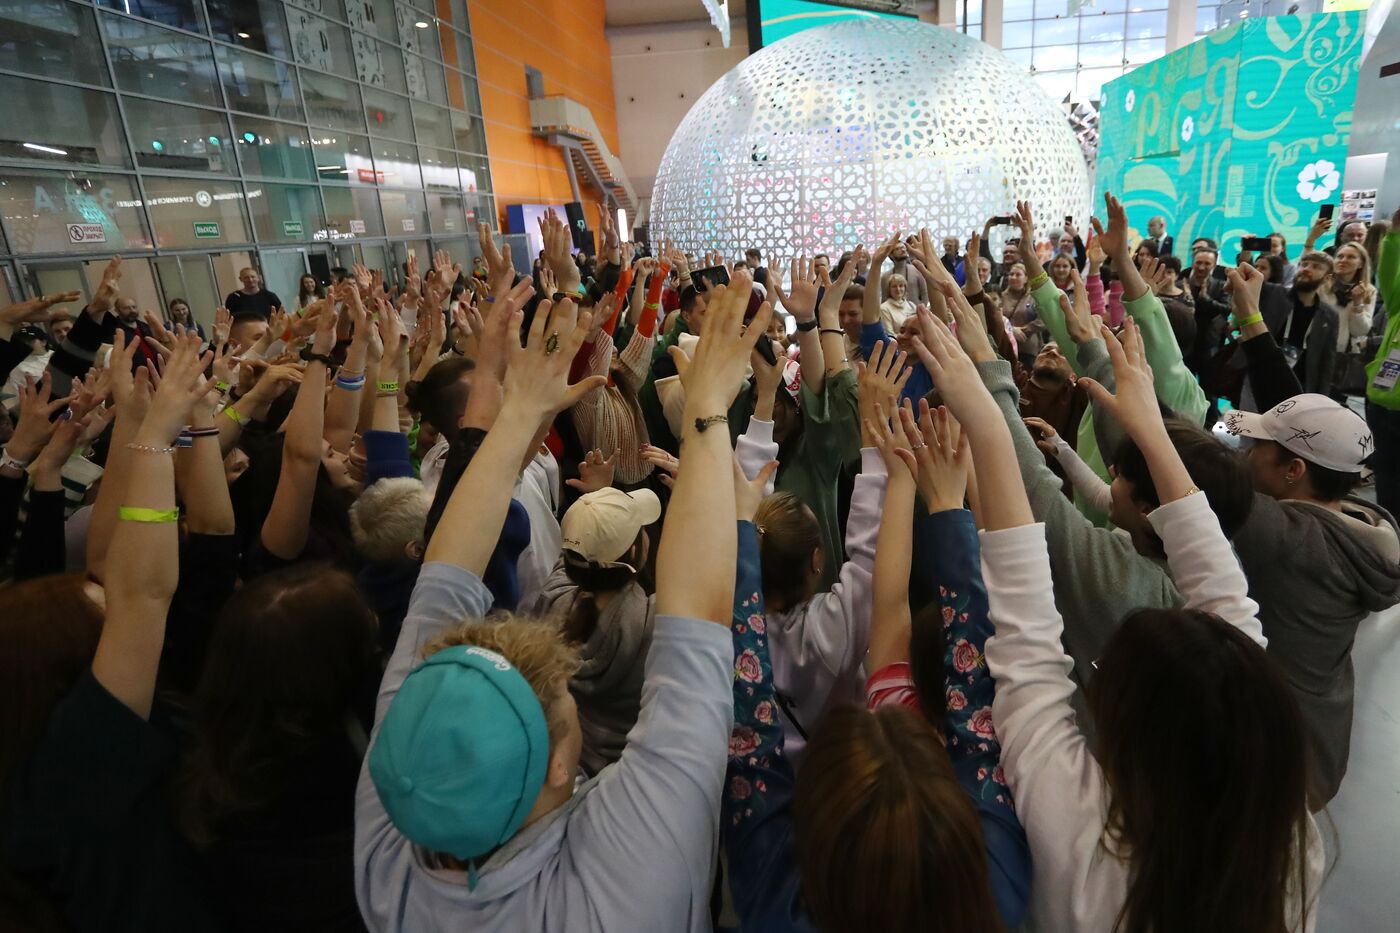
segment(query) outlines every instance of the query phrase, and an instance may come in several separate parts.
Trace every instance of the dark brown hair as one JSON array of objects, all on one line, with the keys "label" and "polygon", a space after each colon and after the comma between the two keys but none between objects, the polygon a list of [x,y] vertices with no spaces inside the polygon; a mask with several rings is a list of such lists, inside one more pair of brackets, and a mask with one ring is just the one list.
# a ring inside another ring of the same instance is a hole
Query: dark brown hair
[{"label": "dark brown hair", "polygon": [[794,825],[804,904],[816,928],[831,933],[861,930],[966,933],[989,933],[1003,929],[991,892],[981,826],[972,801],[957,779],[939,735],[921,715],[901,707],[868,711],[851,705],[830,712],[808,744],[795,782]]},{"label": "dark brown hair", "polygon": [[192,708],[193,743],[178,784],[179,820],[185,835],[198,846],[216,840],[221,826],[271,803],[310,744],[341,733],[356,696],[377,667],[378,623],[351,576],[326,564],[303,563],[254,578],[226,603],[216,622]]},{"label": "dark brown hair", "polygon": [[820,528],[815,515],[791,492],[779,492],[766,497],[761,503],[755,515],[754,522],[760,533],[760,553],[765,600],[770,608],[780,611],[789,609],[807,598],[807,579],[813,552],[822,548]]},{"label": "dark brown hair", "polygon": [[[1247,520],[1253,501],[1253,485],[1250,470],[1244,458],[1224,445],[1204,429],[1174,417],[1168,417],[1165,422],[1170,439],[1193,481],[1205,495],[1226,536],[1231,537]],[[1153,509],[1161,504],[1143,453],[1129,437],[1120,443],[1114,462],[1116,472],[1132,485],[1134,498]]]},{"label": "dark brown hair", "polygon": [[5,702],[0,705],[0,788],[4,787],[13,769],[30,756],[46,728],[53,709],[92,664],[105,613],[83,592],[87,579],[81,572],[35,578],[0,589],[0,683],[4,684]]},{"label": "dark brown hair", "polygon": [[421,415],[422,419],[450,440],[455,438],[459,429],[459,422],[466,408],[471,388],[463,382],[462,377],[475,369],[474,360],[462,357],[450,357],[435,363],[421,381],[411,381],[405,389],[410,409]]},{"label": "dark brown hair", "polygon": [[1103,846],[1129,866],[1128,892],[1114,930],[1130,933],[1176,931],[1282,933],[1290,928],[1289,905],[1296,896],[1307,912],[1313,892],[1306,891],[1308,757],[1299,705],[1273,659],[1240,630],[1214,615],[1196,610],[1150,609],[1128,615],[1106,647],[1089,690],[1090,708],[1099,740],[1098,756],[1111,794]]}]

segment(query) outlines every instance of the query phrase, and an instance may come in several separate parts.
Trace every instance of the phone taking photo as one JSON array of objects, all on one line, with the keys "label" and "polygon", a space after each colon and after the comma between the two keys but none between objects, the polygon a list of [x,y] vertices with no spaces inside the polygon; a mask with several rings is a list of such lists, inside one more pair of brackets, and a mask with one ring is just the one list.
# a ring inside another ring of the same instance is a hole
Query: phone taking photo
[{"label": "phone taking photo", "polygon": [[1244,237],[1242,240],[1242,250],[1252,252],[1260,252],[1267,253],[1272,250],[1272,240],[1268,237],[1259,237]]},{"label": "phone taking photo", "polygon": [[1323,219],[1328,220],[1332,219],[1334,214],[1335,204],[1329,203],[1321,205],[1319,212],[1319,219]]}]

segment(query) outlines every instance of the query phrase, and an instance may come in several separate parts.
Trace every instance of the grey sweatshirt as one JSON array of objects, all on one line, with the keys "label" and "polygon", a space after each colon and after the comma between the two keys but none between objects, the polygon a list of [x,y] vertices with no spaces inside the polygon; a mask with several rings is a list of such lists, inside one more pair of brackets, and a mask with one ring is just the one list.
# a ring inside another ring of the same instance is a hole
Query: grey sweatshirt
[{"label": "grey sweatshirt", "polygon": [[[590,775],[619,759],[629,733],[637,721],[644,678],[644,667],[651,644],[655,620],[654,600],[637,583],[631,582],[612,598],[598,613],[597,625],[588,640],[578,647],[582,663],[569,685],[578,706],[583,745],[580,762]],[[545,582],[536,605],[537,612],[567,614],[580,591],[565,571],[562,558]]]},{"label": "grey sweatshirt", "polygon": [[1383,509],[1350,496],[1343,501],[1344,515],[1307,501],[1279,500],[1257,493],[1248,520],[1233,540],[1250,585],[1250,595],[1260,604],[1260,620],[1269,642],[1269,652],[1278,660],[1299,702],[1310,739],[1315,786],[1311,806],[1319,808],[1335,796],[1347,768],[1353,709],[1354,679],[1351,651],[1358,625],[1368,614],[1386,609],[1400,600],[1400,544],[1394,519]]},{"label": "grey sweatshirt", "polygon": [[[641,714],[618,763],[576,790],[569,802],[520,832],[480,866],[474,887],[465,872],[429,868],[422,852],[396,830],[381,805],[366,764],[361,772],[356,801],[355,862],[357,900],[369,930],[382,931],[470,930],[474,933],[516,933],[520,931],[689,931],[700,933],[711,928],[709,902],[715,862],[719,807],[732,721],[733,645],[729,628],[706,621],[663,615],[657,619],[642,695]],[[421,645],[462,621],[483,617],[492,600],[478,576],[456,565],[425,563],[377,700],[375,731],[408,672],[419,663]]]}]

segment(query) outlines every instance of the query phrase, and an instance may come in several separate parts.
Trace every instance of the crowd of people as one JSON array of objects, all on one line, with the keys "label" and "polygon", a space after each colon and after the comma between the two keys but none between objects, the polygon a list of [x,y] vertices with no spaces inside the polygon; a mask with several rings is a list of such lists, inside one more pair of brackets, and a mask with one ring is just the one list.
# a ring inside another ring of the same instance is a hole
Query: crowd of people
[{"label": "crowd of people", "polygon": [[[0,309],[0,373],[14,398],[0,424],[0,678],[8,689],[0,735],[0,913],[8,928],[45,931],[850,930],[1313,931],[1326,878],[1327,807],[1345,780],[1353,711],[1352,642],[1361,620],[1400,601],[1400,313],[1400,216],[1337,236],[1320,219],[1299,256],[1286,247],[1227,266],[1210,239],[1192,242],[1184,267],[1160,217],[1138,238],[1112,195],[1090,231],[1040,228],[1028,203],[967,238],[897,231],[881,243],[785,262],[623,242],[605,217],[597,254],[574,253],[570,228],[551,213],[539,226],[544,248],[524,275],[484,225],[470,269],[441,252],[399,270],[337,269],[329,283],[305,275],[287,306],[248,268],[223,308],[141,311],[113,258],[93,295],[51,294]],[[1013,230],[998,258],[990,247],[999,224]]]}]

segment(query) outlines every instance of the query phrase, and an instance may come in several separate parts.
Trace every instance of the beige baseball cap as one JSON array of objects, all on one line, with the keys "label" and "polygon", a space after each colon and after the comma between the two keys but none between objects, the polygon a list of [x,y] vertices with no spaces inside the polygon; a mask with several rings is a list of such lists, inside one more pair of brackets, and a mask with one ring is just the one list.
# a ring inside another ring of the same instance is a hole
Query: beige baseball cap
[{"label": "beige baseball cap", "polygon": [[661,505],[655,493],[647,488],[628,493],[611,486],[582,496],[566,512],[561,523],[562,547],[591,562],[603,565],[613,565],[628,551],[642,528],[655,522],[661,516]]}]

